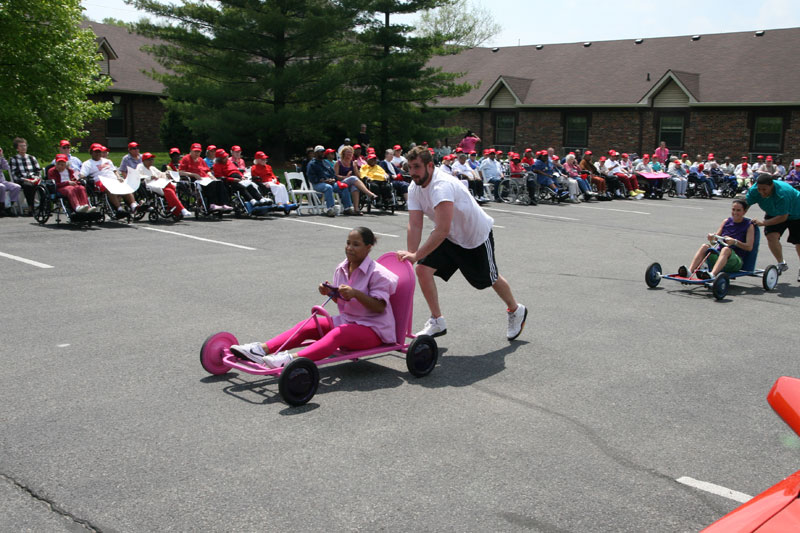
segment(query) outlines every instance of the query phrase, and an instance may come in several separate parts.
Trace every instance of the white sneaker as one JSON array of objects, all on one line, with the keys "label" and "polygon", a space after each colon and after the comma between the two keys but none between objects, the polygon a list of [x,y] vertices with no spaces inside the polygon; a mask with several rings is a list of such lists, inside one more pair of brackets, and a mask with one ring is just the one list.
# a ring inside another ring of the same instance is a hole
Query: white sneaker
[{"label": "white sneaker", "polygon": [[233,345],[229,348],[233,353],[247,358],[259,364],[265,364],[265,357],[267,355],[262,346],[259,342],[250,343],[241,345]]},{"label": "white sneaker", "polygon": [[89,208],[89,206],[87,205],[80,205],[82,206],[79,206],[74,210],[78,213],[84,213],[88,212]]},{"label": "white sneaker", "polygon": [[422,330],[415,334],[416,336],[427,335],[435,337],[447,334],[446,323],[444,317],[435,318],[431,316],[426,322]]},{"label": "white sneaker", "polygon": [[523,330],[527,316],[527,310],[525,306],[519,303],[517,308],[514,312],[508,311],[508,324],[507,337],[509,341],[516,339]]},{"label": "white sneaker", "polygon": [[263,197],[257,202],[261,205],[264,205],[268,203],[269,202],[268,198],[264,197]]},{"label": "white sneaker", "polygon": [[787,262],[781,262],[777,264],[777,266],[779,274],[788,271],[788,265],[785,263]]},{"label": "white sneaker", "polygon": [[250,200],[250,204],[253,206],[254,206],[258,203],[256,199],[254,198]]},{"label": "white sneaker", "polygon": [[328,208],[326,212],[326,216],[331,217],[335,217],[335,208],[331,207],[332,208]]},{"label": "white sneaker", "polygon": [[186,217],[190,217],[193,215],[192,212],[191,212],[184,208],[181,212],[181,214],[184,218]]},{"label": "white sneaker", "polygon": [[95,206],[90,206],[87,212],[90,213],[96,213],[100,211],[100,209],[99,208]]},{"label": "white sneaker", "polygon": [[288,351],[282,351],[275,354],[268,355],[263,358],[263,363],[267,366],[271,368],[278,368],[286,365],[291,362],[293,358],[292,354]]}]

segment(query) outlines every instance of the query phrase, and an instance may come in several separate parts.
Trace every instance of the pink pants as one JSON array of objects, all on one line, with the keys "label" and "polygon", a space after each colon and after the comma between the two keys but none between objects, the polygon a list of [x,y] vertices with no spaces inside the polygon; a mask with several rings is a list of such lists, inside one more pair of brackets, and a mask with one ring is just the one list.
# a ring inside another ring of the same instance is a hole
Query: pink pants
[{"label": "pink pants", "polygon": [[[281,349],[286,350],[300,346],[305,340],[317,340],[313,343],[300,351],[296,355],[316,361],[329,357],[339,348],[345,348],[351,350],[358,350],[371,348],[379,346],[382,342],[376,333],[369,327],[356,324],[343,324],[333,329],[331,320],[325,317],[320,317],[319,321],[323,334],[320,338],[315,318],[311,320]],[[292,328],[267,341],[268,352],[273,353],[280,348],[302,323],[302,321]]]},{"label": "pink pants", "polygon": [[81,185],[70,183],[66,183],[64,184],[60,184],[57,188],[57,192],[67,199],[73,210],[80,206],[89,204],[85,188]]}]

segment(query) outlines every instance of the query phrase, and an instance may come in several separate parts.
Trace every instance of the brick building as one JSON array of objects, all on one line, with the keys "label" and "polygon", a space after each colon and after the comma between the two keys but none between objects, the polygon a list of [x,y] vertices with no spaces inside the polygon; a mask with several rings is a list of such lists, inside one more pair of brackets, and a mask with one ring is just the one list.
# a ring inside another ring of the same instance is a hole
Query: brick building
[{"label": "brick building", "polygon": [[[463,73],[462,79],[477,87],[460,97],[439,99],[433,106],[460,109],[445,124],[474,131],[482,139],[483,148],[494,147],[519,151],[527,147],[538,149],[552,146],[563,152],[578,148],[601,152],[611,148],[640,154],[653,151],[662,139],[672,151],[684,151],[690,154],[715,152],[718,157],[763,154],[782,155],[784,159],[800,157],[800,55],[800,28],[707,35],[501,48],[473,48],[453,56],[435,57],[430,64],[446,71]],[[450,139],[453,146],[459,139]]]},{"label": "brick building", "polygon": [[82,26],[92,29],[97,36],[98,49],[102,56],[101,71],[112,78],[113,84],[105,91],[94,97],[100,100],[112,102],[111,116],[105,120],[97,120],[86,125],[89,135],[82,142],[82,148],[86,150],[91,142],[99,142],[112,149],[126,148],[128,143],[134,140],[141,144],[144,150],[152,151],[163,150],[159,135],[160,122],[165,111],[161,101],[164,89],[163,85],[144,73],[161,69],[157,62],[148,54],[141,50],[142,46],[154,43],[150,39],[128,32],[127,28],[85,21]]}]

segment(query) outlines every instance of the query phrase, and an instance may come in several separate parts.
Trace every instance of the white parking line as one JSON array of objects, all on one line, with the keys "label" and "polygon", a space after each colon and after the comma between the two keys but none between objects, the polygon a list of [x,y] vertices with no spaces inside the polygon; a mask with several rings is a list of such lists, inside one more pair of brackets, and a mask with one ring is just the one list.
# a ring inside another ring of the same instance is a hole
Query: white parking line
[{"label": "white parking line", "polygon": [[646,215],[650,215],[650,213],[632,210],[626,210],[610,208],[593,207],[582,205],[571,206],[575,208],[586,209],[591,209],[611,211],[638,214]]},{"label": "white parking line", "polygon": [[520,214],[530,216],[535,216],[565,220],[575,221],[579,221],[580,219],[559,216],[534,213],[523,211],[517,211],[507,210],[495,208],[484,208],[485,211],[494,211],[498,212],[516,214]]},{"label": "white parking line", "polygon": [[[331,224],[316,222],[305,220],[298,218],[284,218],[280,220],[287,220],[304,223],[315,225],[330,227],[339,229],[352,230],[352,227],[340,226]],[[397,238],[399,238],[399,235],[381,233],[377,232],[372,232],[376,235]]]},{"label": "white parking line", "polygon": [[744,503],[752,499],[752,496],[718,485],[711,483],[694,479],[690,477],[684,476],[675,480],[682,484],[739,502],[740,503]]},{"label": "white parking line", "polygon": [[177,232],[154,228],[143,226],[139,226],[140,229],[159,232],[169,234],[175,235],[183,237],[211,243],[223,245],[251,251],[256,250],[256,248],[220,241],[203,238],[185,234]]},{"label": "white parking line", "polygon": [[699,207],[681,206],[677,205],[673,205],[670,203],[648,202],[648,207],[656,207],[673,208],[677,208],[695,210],[703,210],[703,208]]},{"label": "white parking line", "polygon": [[41,268],[45,269],[54,268],[53,266],[42,263],[13,255],[0,252],[0,256],[3,257],[24,263]]}]

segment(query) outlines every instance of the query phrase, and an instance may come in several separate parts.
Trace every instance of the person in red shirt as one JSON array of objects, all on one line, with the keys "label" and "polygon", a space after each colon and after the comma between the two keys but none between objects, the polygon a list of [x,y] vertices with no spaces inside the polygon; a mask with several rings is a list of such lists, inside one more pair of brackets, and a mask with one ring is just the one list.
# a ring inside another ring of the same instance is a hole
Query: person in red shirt
[{"label": "person in red shirt", "polygon": [[56,183],[56,191],[68,200],[69,204],[76,213],[85,213],[89,212],[93,213],[99,211],[99,208],[90,206],[85,188],[78,180],[78,176],[74,170],[68,166],[69,158],[66,154],[58,154],[55,158],[56,164],[48,170],[47,178]]},{"label": "person in red shirt", "polygon": [[520,155],[512,151],[509,155],[510,161],[509,166],[510,176],[513,178],[520,178],[527,172],[521,160]]},{"label": "person in red shirt", "polygon": [[531,148],[526,148],[524,155],[521,160],[521,164],[531,166],[535,163],[535,160],[533,156],[533,152]]},{"label": "person in red shirt", "polygon": [[231,147],[230,159],[233,164],[242,172],[246,171],[246,164],[242,156],[242,150],[239,145],[235,145]]},{"label": "person in red shirt", "polygon": [[239,192],[245,201],[249,201],[252,206],[261,205],[265,205],[270,202],[262,196],[255,184],[251,181],[244,179],[242,173],[230,159],[229,154],[223,149],[217,149],[215,153],[215,162],[212,169],[214,176],[225,181],[232,190]]},{"label": "person in red shirt", "polygon": [[[191,144],[190,153],[182,158],[179,165],[179,170],[193,181],[209,178],[209,169],[206,163],[200,156],[203,147],[198,143]],[[224,184],[221,180],[211,177],[211,181],[202,187],[202,191],[210,211],[220,211],[229,212],[234,209],[229,205],[229,196]]]},{"label": "person in red shirt", "polygon": [[251,167],[251,180],[256,183],[263,195],[270,191],[275,199],[275,203],[280,206],[286,206],[289,202],[288,192],[286,188],[274,174],[271,166],[267,162],[268,157],[263,151],[259,151],[254,154],[254,163]]}]

